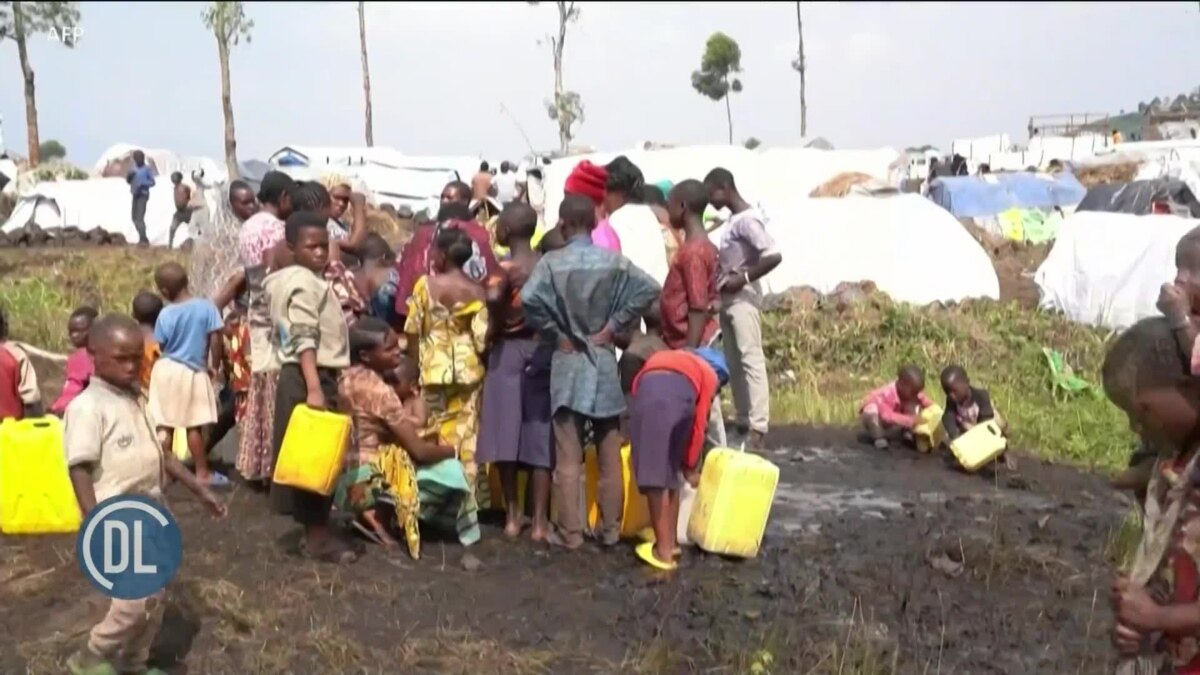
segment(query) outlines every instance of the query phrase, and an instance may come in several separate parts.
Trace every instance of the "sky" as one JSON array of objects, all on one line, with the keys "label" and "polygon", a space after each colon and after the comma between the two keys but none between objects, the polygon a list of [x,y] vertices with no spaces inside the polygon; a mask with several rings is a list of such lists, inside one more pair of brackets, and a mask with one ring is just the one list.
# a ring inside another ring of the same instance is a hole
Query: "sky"
[{"label": "sky", "polygon": [[[1131,110],[1142,100],[1182,93],[1200,85],[1200,7],[1195,3],[806,3],[802,5],[805,32],[809,136],[824,136],[840,149],[931,144],[947,150],[951,140],[1007,132],[1024,142],[1029,115]],[[575,142],[606,150],[626,149],[647,140],[680,144],[725,143],[728,133],[724,105],[699,96],[689,84],[709,34],[722,30],[741,44],[744,91],[732,98],[735,142],[754,137],[769,145],[791,145],[800,138],[799,76],[789,67],[797,49],[795,3],[580,3],[580,19],[567,30],[564,71],[566,87],[581,93],[586,113]],[[554,4],[515,1],[479,3],[367,3],[366,14],[376,143],[410,154],[466,154],[517,159],[529,150],[520,126],[538,151],[557,148],[557,132],[544,107],[553,90],[552,56],[545,36],[558,27]],[[217,47],[200,20],[203,3],[127,3],[81,2],[82,40],[73,50],[40,35],[30,40],[42,140],[58,139],[74,163],[90,167],[107,147],[122,142],[221,159],[223,139]],[[263,159],[285,145],[363,145],[363,99],[355,2],[283,3],[247,2],[246,13],[255,22],[250,43],[237,45],[231,57],[232,91],[240,159]],[[5,146],[25,155],[24,97],[16,46],[9,40],[0,45],[0,112]]]}]

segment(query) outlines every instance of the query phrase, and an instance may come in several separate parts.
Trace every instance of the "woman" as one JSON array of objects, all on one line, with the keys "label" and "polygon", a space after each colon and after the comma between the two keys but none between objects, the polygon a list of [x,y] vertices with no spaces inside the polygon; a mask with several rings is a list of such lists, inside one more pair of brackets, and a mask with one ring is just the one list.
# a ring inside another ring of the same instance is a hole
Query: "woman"
[{"label": "woman", "polygon": [[[331,243],[335,242],[339,253],[357,253],[368,232],[366,220],[365,196],[354,191],[348,179],[338,174],[326,174],[321,182],[330,195],[329,226]],[[349,229],[342,219],[347,210],[351,211],[352,220]]]},{"label": "woman", "polygon": [[482,358],[486,345],[488,318],[483,288],[469,277],[463,269],[473,255],[472,238],[455,222],[437,232],[430,258],[435,274],[423,276],[417,281],[409,301],[405,330],[409,337],[408,346],[411,358],[419,365],[420,380],[430,417],[427,431],[455,447],[469,489],[459,514],[459,537],[464,545],[475,543],[479,538],[475,492],[477,473],[475,454],[478,426],[479,397],[484,373]]},{"label": "woman", "polygon": [[605,208],[605,187],[608,175],[606,167],[594,165],[589,160],[583,160],[573,168],[564,185],[564,194],[579,194],[591,200],[595,208],[596,218],[596,225],[592,231],[592,240],[595,245],[618,253],[622,253],[622,242],[620,236],[612,227],[607,217],[608,212]]},{"label": "woman", "polygon": [[[263,177],[258,196],[260,210],[243,223],[238,242],[238,252],[242,267],[240,285],[236,277],[231,282],[235,288],[231,297],[244,287],[249,338],[250,375],[245,401],[238,453],[235,464],[237,470],[244,479],[253,483],[269,483],[273,469],[273,421],[279,365],[273,360],[270,338],[271,326],[263,283],[272,261],[269,257],[284,241],[284,221],[292,212],[292,192],[296,186],[296,182],[284,173],[272,171]],[[223,296],[215,301],[220,307],[229,302]]]},{"label": "woman", "polygon": [[[339,406],[344,413],[352,417],[354,433],[344,472],[335,491],[335,502],[340,510],[355,514],[355,527],[389,550],[397,545],[393,532],[402,532],[411,556],[416,560],[420,555],[418,473],[415,465],[432,465],[455,457],[455,448],[424,440],[418,433],[422,422],[411,413],[399,391],[411,394],[412,363],[402,357],[397,334],[384,322],[372,317],[363,317],[350,332],[351,366],[339,377]],[[385,378],[399,374],[401,386],[388,383]]]},{"label": "woman", "polygon": [[624,156],[619,156],[606,166],[604,205],[611,226],[620,239],[623,251],[629,259],[661,285],[665,281],[668,271],[667,253],[663,241],[661,224],[653,210],[642,202],[643,196],[644,178],[640,169]]}]

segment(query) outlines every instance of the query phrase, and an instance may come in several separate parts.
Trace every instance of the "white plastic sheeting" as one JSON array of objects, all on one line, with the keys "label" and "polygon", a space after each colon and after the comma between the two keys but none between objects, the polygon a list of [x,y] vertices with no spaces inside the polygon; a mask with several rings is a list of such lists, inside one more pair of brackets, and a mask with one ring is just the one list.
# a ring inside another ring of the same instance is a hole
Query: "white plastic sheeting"
[{"label": "white plastic sheeting", "polygon": [[1077,212],[1062,223],[1054,246],[1034,277],[1042,292],[1042,308],[1061,311],[1073,321],[1123,330],[1143,318],[1159,315],[1156,304],[1161,285],[1175,278],[1175,249],[1180,237],[1200,223],[1196,220],[1166,215],[1137,215],[1100,212]]},{"label": "white plastic sheeting", "polygon": [[131,155],[133,151],[141,149],[147,158],[152,161],[158,172],[159,182],[169,182],[170,174],[179,170],[188,181],[194,171],[203,171],[204,175],[222,180],[227,172],[224,164],[207,157],[191,157],[181,156],[169,150],[147,148],[126,143],[117,143],[109,148],[102,154],[93,167],[91,176],[99,178],[109,162],[123,159]]},{"label": "white plastic sheeting", "polygon": [[[35,221],[42,229],[52,228],[75,227],[85,232],[99,226],[109,233],[120,233],[131,243],[139,240],[131,219],[132,203],[130,188],[124,178],[112,178],[41,182],[31,190],[21,195],[12,214],[0,231],[8,232]],[[172,184],[160,176],[151,190],[145,217],[148,238],[153,245],[166,245],[172,217],[175,211]],[[189,236],[187,224],[182,224],[176,235],[176,243],[186,240]]]},{"label": "white plastic sheeting", "polygon": [[[838,199],[804,198],[782,201],[766,211],[769,230],[783,255],[783,263],[762,281],[766,293],[778,293],[806,284],[825,294],[833,291],[839,283],[870,280],[895,300],[922,305],[937,301],[959,301],[969,298],[999,298],[999,282],[992,263],[978,242],[948,212],[918,195],[908,194],[885,197],[849,197]],[[718,245],[727,225],[711,233],[711,240]],[[935,261],[935,264],[913,264],[913,261]]]}]

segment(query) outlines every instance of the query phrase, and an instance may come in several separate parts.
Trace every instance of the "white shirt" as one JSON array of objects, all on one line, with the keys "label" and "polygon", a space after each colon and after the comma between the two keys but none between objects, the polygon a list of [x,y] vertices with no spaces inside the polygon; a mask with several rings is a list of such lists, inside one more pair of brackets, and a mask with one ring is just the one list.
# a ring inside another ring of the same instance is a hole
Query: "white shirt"
[{"label": "white shirt", "polygon": [[641,204],[627,204],[609,215],[608,221],[620,239],[622,254],[657,281],[661,286],[667,277],[669,266],[660,222],[652,209],[648,206]]},{"label": "white shirt", "polygon": [[501,173],[496,176],[493,182],[496,190],[496,198],[503,206],[514,200],[517,181],[517,177],[515,172],[510,171],[506,173]]}]

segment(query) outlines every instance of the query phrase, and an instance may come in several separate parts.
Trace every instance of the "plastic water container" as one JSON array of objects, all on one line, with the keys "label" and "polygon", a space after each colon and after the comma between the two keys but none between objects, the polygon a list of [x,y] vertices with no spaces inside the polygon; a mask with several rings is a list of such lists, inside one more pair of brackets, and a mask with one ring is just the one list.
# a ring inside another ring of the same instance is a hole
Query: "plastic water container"
[{"label": "plastic water container", "polygon": [[43,534],[72,533],[78,531],[82,517],[69,476],[64,450],[62,422],[57,417],[47,417],[20,420],[8,419],[0,423],[0,532],[7,534]]},{"label": "plastic water container", "polygon": [[301,403],[295,408],[289,420],[273,475],[273,482],[327,496],[331,494],[341,473],[351,431],[351,420],[348,416],[328,411],[315,410]]},{"label": "plastic water container", "polygon": [[727,448],[716,448],[710,452],[704,463],[688,529],[689,539],[703,550],[718,554],[746,558],[755,557],[758,553],[769,516],[779,477],[779,468],[764,457]]},{"label": "plastic water container", "polygon": [[[621,538],[636,538],[642,530],[650,525],[650,520],[647,500],[639,491],[634,478],[631,463],[631,445],[625,444],[621,449],[622,482],[624,497],[620,534]],[[599,476],[599,470],[597,454],[594,448],[590,447],[585,453],[586,497],[587,501],[588,525],[593,531],[600,527],[600,514],[597,500]]]},{"label": "plastic water container", "polygon": [[918,450],[927,453],[938,447],[948,439],[941,421],[945,410],[940,406],[935,404],[920,411],[917,416],[917,422],[913,429],[914,436]]},{"label": "plastic water container", "polygon": [[191,460],[191,455],[188,443],[187,428],[175,428],[172,433],[172,452],[179,461],[185,463]]},{"label": "plastic water container", "polygon": [[960,464],[965,470],[973,472],[994,461],[1007,449],[1007,440],[1002,433],[1000,424],[994,419],[979,424],[968,431],[951,443],[951,450]]}]

